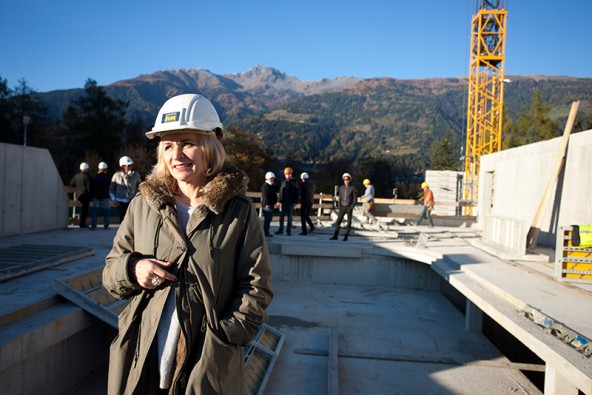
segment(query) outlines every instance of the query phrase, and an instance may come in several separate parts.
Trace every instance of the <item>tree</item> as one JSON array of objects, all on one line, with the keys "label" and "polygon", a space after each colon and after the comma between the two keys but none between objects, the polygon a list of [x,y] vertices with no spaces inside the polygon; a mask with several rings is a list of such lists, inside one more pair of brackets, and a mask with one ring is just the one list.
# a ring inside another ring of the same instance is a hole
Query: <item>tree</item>
[{"label": "tree", "polygon": [[37,92],[29,87],[25,79],[20,79],[13,91],[12,103],[15,110],[16,119],[13,121],[15,129],[21,131],[20,135],[24,137],[24,118],[28,116],[30,123],[27,128],[27,144],[35,140],[34,136],[38,131],[46,126],[47,122],[46,116],[47,112],[47,107],[41,101]]},{"label": "tree", "polygon": [[528,144],[557,137],[559,134],[559,129],[555,122],[549,117],[550,107],[547,103],[542,100],[541,94],[540,90],[536,90],[533,95],[531,107],[530,111],[526,113],[520,113],[517,125],[517,131],[522,137],[522,144]]},{"label": "tree", "polygon": [[394,181],[391,172],[391,165],[387,159],[383,158],[368,157],[361,160],[354,175],[355,187],[361,186],[363,180],[367,178],[371,181],[375,189],[375,193],[376,197],[391,197],[394,184]]},{"label": "tree", "polygon": [[75,164],[81,160],[88,153],[94,152],[105,161],[114,163],[112,155],[119,149],[126,134],[127,123],[125,119],[128,103],[121,100],[115,100],[109,97],[104,89],[97,85],[96,81],[88,79],[84,86],[85,94],[74,101],[66,110],[63,117],[64,124],[66,128],[64,139],[66,157],[66,162],[70,168],[76,168]]},{"label": "tree", "polygon": [[37,92],[29,87],[25,79],[19,80],[17,86],[12,90],[8,88],[8,84],[6,80],[0,78],[0,141],[13,144],[23,144],[24,140],[24,117],[27,116],[31,121],[27,128],[27,145],[34,141],[34,136],[47,125],[47,107],[43,105]]},{"label": "tree", "polygon": [[11,142],[12,129],[11,124],[11,110],[10,101],[12,96],[12,92],[8,86],[7,79],[2,79],[0,75],[0,142]]},{"label": "tree", "polygon": [[458,170],[459,164],[458,152],[453,133],[448,129],[441,138],[434,141],[431,146],[430,151],[430,166],[432,170]]},{"label": "tree", "polygon": [[266,152],[261,148],[261,144],[259,138],[255,134],[244,131],[238,128],[228,128],[222,141],[227,155],[227,161],[239,169],[245,171],[249,179],[249,190],[254,191],[258,191],[263,180],[264,176],[264,171],[263,166],[266,161]]},{"label": "tree", "polygon": [[523,144],[523,137],[518,131],[517,126],[510,116],[508,111],[504,108],[503,120],[502,125],[503,125],[502,138],[502,150],[511,148],[519,146]]}]

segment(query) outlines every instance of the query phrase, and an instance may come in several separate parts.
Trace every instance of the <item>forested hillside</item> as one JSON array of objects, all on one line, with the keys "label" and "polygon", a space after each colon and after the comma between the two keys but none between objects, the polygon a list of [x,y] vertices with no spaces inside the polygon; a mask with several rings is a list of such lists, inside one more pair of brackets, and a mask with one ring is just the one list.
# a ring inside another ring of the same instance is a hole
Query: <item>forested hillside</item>
[{"label": "forested hillside", "polygon": [[[429,168],[462,168],[466,122],[467,80],[463,78],[404,80],[386,78],[362,80],[351,76],[317,81],[301,81],[272,68],[257,66],[244,73],[220,75],[201,69],[164,70],[103,86],[89,78],[84,88],[38,93],[23,80],[13,89],[0,76],[0,141],[16,144],[23,143],[23,115],[30,117],[28,144],[48,148],[54,157],[64,180],[71,178],[81,160],[92,162],[103,160],[115,166],[118,156],[131,153],[140,159],[138,165],[144,172],[149,171],[153,157],[153,142],[147,142],[143,134],[150,129],[159,108],[167,98],[184,93],[201,93],[213,102],[228,132],[225,138],[231,159],[248,168],[252,189],[259,187],[265,169],[279,170],[288,163],[299,169],[316,172],[318,184],[330,190],[344,169],[364,177],[380,178],[381,194],[396,186],[403,191],[408,184],[417,180]],[[580,105],[574,131],[592,128],[592,79],[584,78],[541,76],[506,76],[504,103],[504,146],[509,147],[556,136],[562,132],[571,103],[579,99]],[[544,133],[532,130],[544,124]]]},{"label": "forested hillside", "polygon": [[460,104],[465,87],[463,82],[458,79],[405,81],[390,79],[378,79],[364,81],[335,92],[302,97],[279,106],[270,112],[238,121],[241,128],[255,132],[262,140],[265,146],[270,148],[280,157],[292,160],[310,162],[322,162],[341,159],[351,161],[370,156],[392,156],[417,153],[427,150],[435,138],[441,137],[448,129],[459,133],[464,115]]}]

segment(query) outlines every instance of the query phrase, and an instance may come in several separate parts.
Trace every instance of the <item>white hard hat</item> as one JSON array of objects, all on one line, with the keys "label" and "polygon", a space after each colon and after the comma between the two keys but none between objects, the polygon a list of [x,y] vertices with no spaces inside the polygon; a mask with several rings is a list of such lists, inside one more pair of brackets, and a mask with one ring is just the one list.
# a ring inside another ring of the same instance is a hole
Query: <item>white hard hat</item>
[{"label": "white hard hat", "polygon": [[86,162],[82,162],[79,167],[81,171],[82,170],[88,170],[89,168],[89,164]]},{"label": "white hard hat", "polygon": [[346,178],[346,177],[350,179],[351,180],[352,178],[350,174],[349,173],[345,173],[342,175],[342,179]]},{"label": "white hard hat", "polygon": [[272,172],[270,171],[265,174],[265,179],[268,180],[272,178],[275,178],[275,174]]},{"label": "white hard hat", "polygon": [[307,172],[303,172],[302,174],[301,172],[301,179],[308,179],[309,177],[308,173]]},{"label": "white hard hat", "polygon": [[215,109],[211,102],[203,96],[196,94],[183,94],[171,98],[164,103],[157,116],[154,126],[151,131],[145,134],[150,140],[157,136],[161,137],[172,132],[186,131],[203,134],[215,133],[218,138],[221,138],[223,134],[223,126]]},{"label": "white hard hat", "polygon": [[98,165],[98,169],[103,170],[108,168],[108,166],[106,162],[100,162]]},{"label": "white hard hat", "polygon": [[129,165],[133,165],[134,163],[132,159],[128,156],[122,156],[119,160],[119,164],[120,166]]}]

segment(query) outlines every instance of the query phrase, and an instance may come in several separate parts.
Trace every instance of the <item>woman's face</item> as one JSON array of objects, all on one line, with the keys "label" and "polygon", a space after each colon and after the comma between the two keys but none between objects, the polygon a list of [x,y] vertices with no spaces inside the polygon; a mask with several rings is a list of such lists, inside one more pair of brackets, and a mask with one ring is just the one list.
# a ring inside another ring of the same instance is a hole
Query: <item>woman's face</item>
[{"label": "woman's face", "polygon": [[161,143],[163,151],[163,159],[170,173],[177,181],[195,185],[196,186],[202,186],[206,183],[207,179],[205,174],[206,170],[203,159],[202,148],[197,145],[197,139],[195,134],[191,133],[181,133],[179,134],[173,134],[162,137]]}]

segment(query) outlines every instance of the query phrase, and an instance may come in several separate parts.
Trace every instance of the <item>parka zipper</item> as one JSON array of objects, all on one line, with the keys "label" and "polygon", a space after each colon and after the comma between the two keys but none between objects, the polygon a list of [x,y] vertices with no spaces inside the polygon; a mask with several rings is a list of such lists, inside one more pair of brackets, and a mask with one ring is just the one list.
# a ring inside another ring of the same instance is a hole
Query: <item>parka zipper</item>
[{"label": "parka zipper", "polygon": [[[181,314],[182,308],[181,300],[189,300],[187,295],[188,289],[186,282],[186,267],[189,257],[186,251],[182,264],[179,268],[179,295],[183,295],[177,299],[177,295],[175,295],[176,299],[176,306],[177,318],[181,324],[181,336],[185,336],[185,353],[182,364],[179,370],[178,376],[174,378],[172,388],[173,389],[172,393],[175,394],[179,392],[180,388],[184,391],[186,387],[186,378],[185,369],[189,355],[192,340],[191,327],[190,323],[186,328],[185,321],[182,320]],[[193,322],[193,312],[191,309],[191,303],[188,303],[189,315],[189,323]]]},{"label": "parka zipper", "polygon": [[137,343],[135,348],[133,364],[133,368],[136,368],[139,357],[140,352],[141,334],[141,325],[139,325],[138,328],[138,332],[137,339],[136,343]]}]

